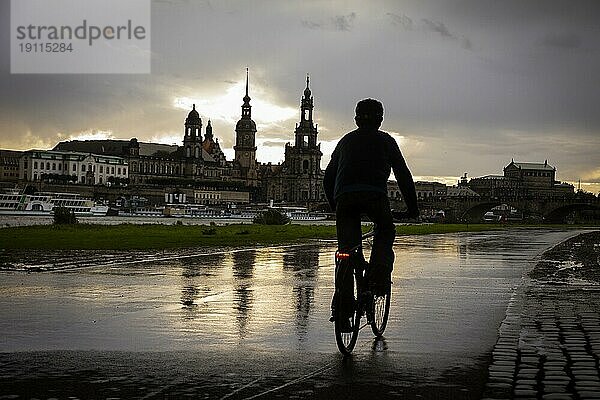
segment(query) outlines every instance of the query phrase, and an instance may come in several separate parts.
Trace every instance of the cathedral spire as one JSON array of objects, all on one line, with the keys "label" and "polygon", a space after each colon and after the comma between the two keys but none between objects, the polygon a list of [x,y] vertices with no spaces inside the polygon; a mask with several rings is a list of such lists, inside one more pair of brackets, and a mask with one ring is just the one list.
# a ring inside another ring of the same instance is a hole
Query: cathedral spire
[{"label": "cathedral spire", "polygon": [[249,79],[249,71],[247,67],[246,69],[246,79],[245,96],[243,97],[242,114],[242,119],[251,119],[251,108],[250,101],[251,99],[248,93]]},{"label": "cathedral spire", "polygon": [[313,103],[312,93],[309,86],[310,80],[307,72],[306,81],[306,87],[303,93],[303,96],[301,100],[301,118],[300,125],[309,124],[311,127],[313,123],[312,121]]},{"label": "cathedral spire", "polygon": [[308,99],[310,98],[312,94],[310,89],[309,86],[309,75],[307,72],[306,83],[306,88],[304,91],[304,96],[307,100]]},{"label": "cathedral spire", "polygon": [[250,69],[246,68],[246,72],[247,74],[246,78],[245,95],[243,99],[245,104],[249,105],[249,101],[252,99],[249,96],[248,92],[249,82],[249,70]]}]

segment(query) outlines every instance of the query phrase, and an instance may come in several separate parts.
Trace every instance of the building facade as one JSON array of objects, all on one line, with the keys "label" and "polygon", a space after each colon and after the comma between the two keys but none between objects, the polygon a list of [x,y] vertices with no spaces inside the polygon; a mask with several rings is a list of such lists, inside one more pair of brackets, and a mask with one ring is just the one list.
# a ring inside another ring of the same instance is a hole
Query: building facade
[{"label": "building facade", "polygon": [[183,146],[139,142],[136,138],[125,140],[106,140],[72,141],[62,142],[56,145],[54,151],[73,152],[80,152],[84,151],[97,155],[119,157],[127,161],[129,168],[129,182],[133,185],[158,185],[171,183],[176,184],[190,184],[194,182],[215,181],[227,181],[231,179],[232,171],[232,164],[227,162],[218,140],[214,138],[210,121],[207,124],[204,139],[201,132],[202,121],[194,105],[184,122]]},{"label": "building facade", "polygon": [[0,150],[0,182],[18,182],[20,177],[20,160],[24,152],[19,151],[7,150]]},{"label": "building facade", "polygon": [[68,183],[92,185],[120,185],[129,183],[129,168],[128,161],[125,157],[65,151],[45,150],[30,150],[23,153],[20,160],[20,180],[28,182]]},{"label": "building facade", "polygon": [[29,182],[44,181],[55,183],[65,182],[87,185],[110,185],[116,182],[142,188],[165,187],[165,191],[183,189],[190,191],[187,198],[196,202],[206,204],[219,204],[270,201],[304,204],[325,201],[322,183],[324,173],[321,168],[321,147],[318,141],[318,127],[314,120],[314,101],[308,76],[300,104],[300,120],[295,126],[293,143],[286,143],[284,150],[284,161],[280,164],[262,164],[256,161],[256,124],[252,119],[252,108],[249,93],[249,75],[246,69],[245,93],[242,99],[241,116],[235,128],[234,160],[227,160],[214,133],[209,119],[205,127],[195,104],[183,122],[183,138],[181,146],[142,142],[135,138],[128,140],[73,140],[60,142],[51,150],[33,150],[25,152],[17,158],[18,166],[9,167],[17,170],[18,176],[13,178]]},{"label": "building facade", "polygon": [[468,184],[468,187],[482,196],[502,198],[542,198],[568,196],[574,194],[574,187],[569,184],[561,182],[556,180],[556,168],[548,164],[547,160],[543,163],[521,162],[512,161],[503,169],[504,175],[489,175],[471,179]]}]

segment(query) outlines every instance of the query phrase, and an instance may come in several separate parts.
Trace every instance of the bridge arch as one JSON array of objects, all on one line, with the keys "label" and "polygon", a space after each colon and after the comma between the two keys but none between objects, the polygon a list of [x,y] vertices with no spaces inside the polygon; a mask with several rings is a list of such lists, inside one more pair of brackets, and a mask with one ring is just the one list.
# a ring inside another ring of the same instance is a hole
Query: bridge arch
[{"label": "bridge arch", "polygon": [[485,213],[500,205],[505,205],[523,213],[526,211],[526,206],[522,201],[502,199],[486,199],[476,203],[466,204],[462,211],[457,214],[460,220],[474,222],[482,222],[484,217]]},{"label": "bridge arch", "polygon": [[567,216],[573,212],[590,210],[591,211],[600,211],[600,205],[582,202],[583,203],[558,204],[554,207],[550,207],[544,214],[544,218],[545,222],[560,223],[565,222]]}]

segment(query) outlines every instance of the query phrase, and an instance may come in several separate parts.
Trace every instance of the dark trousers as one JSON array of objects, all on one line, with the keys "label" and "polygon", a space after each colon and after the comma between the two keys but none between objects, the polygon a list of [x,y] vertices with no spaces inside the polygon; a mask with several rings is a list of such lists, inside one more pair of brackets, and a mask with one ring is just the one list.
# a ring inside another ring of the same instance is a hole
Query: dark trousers
[{"label": "dark trousers", "polygon": [[392,248],[395,236],[395,229],[387,195],[382,192],[351,192],[340,195],[336,200],[336,222],[338,245],[339,250],[348,250],[361,243],[361,215],[366,215],[375,225],[375,234],[370,259],[370,265],[380,267],[391,271],[393,267],[394,255]]}]

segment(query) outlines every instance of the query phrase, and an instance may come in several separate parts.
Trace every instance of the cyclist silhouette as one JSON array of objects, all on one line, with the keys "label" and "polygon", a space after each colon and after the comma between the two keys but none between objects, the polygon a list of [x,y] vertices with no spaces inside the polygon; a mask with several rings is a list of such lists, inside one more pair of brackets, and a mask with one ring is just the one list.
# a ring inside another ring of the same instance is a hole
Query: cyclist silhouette
[{"label": "cyclist silhouette", "polygon": [[[348,133],[338,142],[325,172],[324,183],[325,194],[330,205],[336,213],[336,225],[338,245],[339,250],[351,249],[361,243],[361,215],[367,215],[374,224],[374,237],[370,260],[366,273],[370,288],[377,294],[389,290],[394,259],[394,253],[392,248],[395,235],[395,228],[387,194],[387,183],[392,169],[407,207],[407,211],[397,216],[403,218],[415,218],[419,215],[416,193],[412,175],[396,142],[388,133],[378,130],[383,120],[383,105],[379,101],[368,98],[357,103],[355,121],[358,129]],[[361,253],[362,263],[364,258]]]}]

